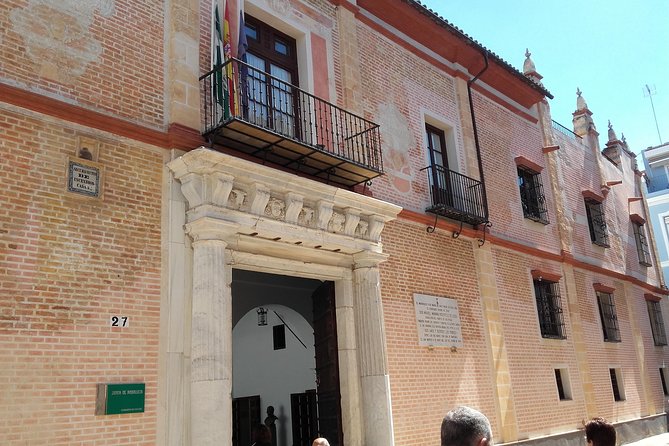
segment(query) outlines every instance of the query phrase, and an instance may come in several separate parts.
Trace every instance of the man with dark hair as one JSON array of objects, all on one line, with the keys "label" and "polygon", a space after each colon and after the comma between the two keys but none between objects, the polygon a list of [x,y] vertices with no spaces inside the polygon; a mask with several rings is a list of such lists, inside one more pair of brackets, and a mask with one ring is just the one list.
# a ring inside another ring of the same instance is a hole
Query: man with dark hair
[{"label": "man with dark hair", "polygon": [[480,412],[474,409],[465,406],[461,406],[454,409],[447,413],[442,422],[441,429],[441,446],[492,446],[493,444],[491,428],[489,420]]},{"label": "man with dark hair", "polygon": [[608,423],[605,419],[597,417],[592,419],[585,424],[586,440],[589,446],[615,446],[616,442],[616,431],[612,424]]}]

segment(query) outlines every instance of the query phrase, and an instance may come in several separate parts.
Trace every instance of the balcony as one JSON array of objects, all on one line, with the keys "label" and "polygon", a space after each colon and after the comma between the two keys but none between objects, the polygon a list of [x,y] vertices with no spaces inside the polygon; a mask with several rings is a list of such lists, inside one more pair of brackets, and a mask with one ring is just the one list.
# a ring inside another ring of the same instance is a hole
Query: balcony
[{"label": "balcony", "polygon": [[222,145],[245,153],[282,167],[347,187],[366,182],[383,173],[379,126],[374,123],[346,111],[278,78],[236,59],[229,59],[226,63],[213,69],[200,78],[204,108],[204,127],[203,134],[214,146]]},{"label": "balcony", "polygon": [[428,171],[431,194],[431,205],[425,211],[437,215],[476,226],[488,222],[487,204],[485,200],[483,185],[480,181],[447,169],[439,165],[433,165],[423,169]]}]

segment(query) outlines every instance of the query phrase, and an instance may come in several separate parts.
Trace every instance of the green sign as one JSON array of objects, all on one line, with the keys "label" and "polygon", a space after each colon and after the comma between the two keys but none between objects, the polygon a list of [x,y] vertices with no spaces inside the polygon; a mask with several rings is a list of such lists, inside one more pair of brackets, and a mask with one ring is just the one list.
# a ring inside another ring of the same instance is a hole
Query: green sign
[{"label": "green sign", "polygon": [[105,415],[135,413],[139,413],[144,412],[145,402],[145,383],[120,383],[118,384],[98,384],[96,411],[96,415]]}]

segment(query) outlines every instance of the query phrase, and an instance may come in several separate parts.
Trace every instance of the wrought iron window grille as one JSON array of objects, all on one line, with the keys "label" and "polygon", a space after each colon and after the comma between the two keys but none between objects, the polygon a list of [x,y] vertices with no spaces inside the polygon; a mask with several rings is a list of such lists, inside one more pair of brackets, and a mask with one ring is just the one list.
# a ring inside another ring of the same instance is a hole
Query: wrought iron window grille
[{"label": "wrought iron window grille", "polygon": [[536,279],[534,284],[540,328],[542,337],[556,339],[566,339],[564,328],[564,320],[559,287],[559,283],[546,281],[547,280]]},{"label": "wrought iron window grille", "polygon": [[652,301],[647,301],[647,307],[653,335],[655,346],[663,346],[667,345],[667,340],[665,328],[661,309],[660,302]]},{"label": "wrought iron window grille", "polygon": [[597,292],[597,298],[604,339],[607,342],[619,342],[621,341],[614,298],[612,294],[603,292]]},{"label": "wrought iron window grille", "polygon": [[586,199],[585,204],[591,240],[596,245],[607,248],[610,247],[609,243],[607,226],[602,203],[590,199]]},{"label": "wrought iron window grille", "polygon": [[518,177],[518,183],[523,211],[524,217],[537,222],[545,224],[549,224],[548,211],[546,205],[546,201],[540,174],[526,168],[518,167],[517,171]]},{"label": "wrought iron window grille", "polygon": [[644,225],[634,222],[633,223],[634,232],[635,238],[637,251],[640,264],[647,267],[652,266],[650,252],[648,243],[647,238],[645,234]]},{"label": "wrought iron window grille", "polygon": [[612,368],[609,369],[613,395],[615,401],[624,401],[625,399],[620,387],[616,369]]}]

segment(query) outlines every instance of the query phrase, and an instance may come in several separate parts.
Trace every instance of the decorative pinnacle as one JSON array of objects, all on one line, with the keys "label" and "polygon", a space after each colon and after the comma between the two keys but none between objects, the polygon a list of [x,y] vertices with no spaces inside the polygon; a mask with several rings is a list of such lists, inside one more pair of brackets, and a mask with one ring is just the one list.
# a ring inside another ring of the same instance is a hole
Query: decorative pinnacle
[{"label": "decorative pinnacle", "polygon": [[576,92],[577,96],[577,110],[584,110],[588,108],[587,104],[585,100],[582,96],[582,91],[578,87]]},{"label": "decorative pinnacle", "polygon": [[617,136],[614,130],[610,120],[608,120],[608,138],[610,142],[617,141]]},{"label": "decorative pinnacle", "polygon": [[525,53],[526,59],[523,65],[523,73],[530,78],[534,77],[537,82],[541,82],[540,81],[542,77],[537,73],[535,65],[531,58],[530,59],[531,54],[527,47]]}]

